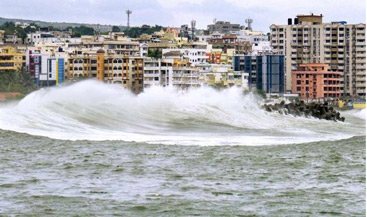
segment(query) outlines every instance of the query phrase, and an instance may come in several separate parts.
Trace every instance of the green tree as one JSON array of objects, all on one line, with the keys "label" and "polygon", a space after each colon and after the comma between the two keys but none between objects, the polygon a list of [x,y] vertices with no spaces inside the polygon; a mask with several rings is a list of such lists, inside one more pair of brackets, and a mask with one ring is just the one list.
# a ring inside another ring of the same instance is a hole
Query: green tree
[{"label": "green tree", "polygon": [[85,26],[81,26],[77,27],[67,27],[66,31],[67,30],[68,30],[72,29],[73,35],[72,33],[72,37],[80,37],[82,35],[93,35],[95,34],[95,30],[93,28]]},{"label": "green tree", "polygon": [[257,94],[263,98],[264,99],[266,99],[266,93],[262,90],[256,89],[255,92]]},{"label": "green tree", "polygon": [[19,92],[25,94],[26,94],[37,89],[37,87],[35,84],[34,80],[30,74],[26,72],[25,68],[22,68],[14,72],[13,70],[0,71],[0,92]]},{"label": "green tree", "polygon": [[121,32],[121,29],[117,26],[113,26],[112,28],[112,32]]},{"label": "green tree", "polygon": [[165,30],[165,28],[157,25],[150,28],[132,27],[124,31],[125,35],[126,35],[130,37],[134,38],[141,37],[139,36],[143,34],[147,34],[149,35],[155,32],[162,30],[162,29]]},{"label": "green tree", "polygon": [[12,22],[7,22],[2,25],[0,25],[0,30],[4,30],[6,35],[16,35],[17,37],[22,39],[23,43],[24,43],[28,33],[34,32],[40,27],[36,25],[35,24],[36,29],[32,28],[29,26],[23,29],[23,28],[19,26],[14,26],[16,25]]},{"label": "green tree", "polygon": [[148,57],[156,58],[157,59],[162,58],[162,50],[158,49],[149,49],[148,52]]}]

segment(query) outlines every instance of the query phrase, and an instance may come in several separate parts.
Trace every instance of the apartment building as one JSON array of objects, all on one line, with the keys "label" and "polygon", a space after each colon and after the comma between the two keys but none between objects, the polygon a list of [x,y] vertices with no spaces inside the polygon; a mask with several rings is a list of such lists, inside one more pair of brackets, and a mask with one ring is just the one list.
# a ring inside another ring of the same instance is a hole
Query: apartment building
[{"label": "apartment building", "polygon": [[143,54],[140,54],[140,50],[141,51],[139,42],[123,41],[104,41],[104,39],[95,40],[94,39],[87,41],[83,41],[79,43],[68,43],[68,48],[72,49],[76,49],[76,50],[85,48],[88,49],[93,49],[95,50],[100,49],[113,51],[115,54],[120,55],[139,56],[143,56]]},{"label": "apartment building", "polygon": [[236,33],[238,40],[243,41],[247,41],[251,43],[251,44],[255,44],[261,42],[267,42],[269,41],[269,37],[261,31],[254,31],[247,29],[243,29]]},{"label": "apartment building", "polygon": [[18,70],[26,66],[26,57],[24,52],[20,52],[16,47],[9,46],[5,46],[1,48],[0,49],[0,71],[11,70]]},{"label": "apartment building", "polygon": [[208,63],[215,64],[221,64],[222,56],[222,50],[220,49],[211,49],[213,50],[209,53],[206,53],[206,54],[208,57]]},{"label": "apartment building", "polygon": [[203,48],[175,48],[173,49],[163,49],[162,52],[163,55],[166,59],[173,55],[174,55],[175,58],[177,58],[178,52],[182,54],[183,57],[188,59],[190,63],[194,66],[197,64],[204,63],[208,62],[209,57],[205,54],[209,51],[207,49]]},{"label": "apartment building", "polygon": [[288,18],[288,25],[276,25],[274,24],[270,26],[271,34],[271,45],[276,53],[285,54],[285,70],[286,90],[292,90],[291,71],[297,69],[299,64],[318,63],[324,63],[330,66],[329,70],[332,71],[342,72],[341,76],[340,89],[343,96],[365,98],[366,96],[366,44],[365,40],[366,24],[348,24],[344,21],[325,23],[323,21],[323,15],[299,15],[293,20]]},{"label": "apartment building", "polygon": [[329,64],[300,64],[297,70],[292,71],[292,94],[298,94],[303,99],[336,99],[341,96],[340,85],[341,80],[340,76],[343,74],[341,72],[333,71],[329,71]]},{"label": "apartment building", "polygon": [[251,52],[252,48],[251,42],[247,41],[239,40],[235,34],[229,35],[221,34],[215,33],[217,34],[213,34],[211,38],[207,40],[210,45],[211,45],[213,49],[222,49],[222,51],[226,54],[228,49],[234,49],[236,55],[237,54],[247,54]]},{"label": "apartment building", "polygon": [[153,86],[169,86],[170,76],[172,76],[173,70],[174,59],[163,59],[145,58],[144,63],[144,88],[147,88]]},{"label": "apartment building", "polygon": [[36,84],[42,87],[45,86],[50,86],[59,84],[64,81],[65,71],[65,65],[67,57],[65,53],[50,54],[44,53],[39,49],[28,49],[26,52],[26,67],[27,71],[34,79]]},{"label": "apartment building", "polygon": [[241,27],[240,24],[231,24],[230,22],[218,21],[213,24],[208,25],[208,30],[209,34],[213,34],[211,33],[216,32],[224,33],[240,31]]},{"label": "apartment building", "polygon": [[187,59],[174,59],[173,69],[172,76],[170,76],[170,78],[169,83],[173,86],[181,89],[185,89],[191,87],[198,87],[202,85],[202,81],[201,83],[200,78],[199,68],[197,67],[192,66],[189,60]]},{"label": "apartment building", "polygon": [[200,68],[192,66],[189,60],[180,56],[175,56],[174,58],[162,59],[146,58],[144,62],[144,87],[147,88],[155,85],[166,86],[171,86],[176,87],[180,89],[185,89],[191,87],[196,87],[201,86],[200,75]]},{"label": "apartment building", "polygon": [[66,75],[69,80],[77,80],[88,77],[93,77],[100,81],[106,82],[107,83],[120,84],[135,93],[140,93],[143,89],[143,74],[144,60],[142,57],[136,56],[121,55],[106,51],[102,49],[96,50],[80,50],[69,54]]},{"label": "apartment building", "polygon": [[250,89],[256,88],[256,89],[264,91],[266,93],[276,93],[280,94],[284,93],[284,55],[266,54],[268,55],[236,55],[234,58],[233,67],[235,71],[240,71],[248,74],[248,84]]},{"label": "apartment building", "polygon": [[209,68],[210,69],[200,71],[200,78],[205,85],[221,88],[225,88],[234,86],[243,87],[247,87],[248,81],[248,74],[238,71],[233,71],[232,66],[230,65],[223,65],[211,64]]}]

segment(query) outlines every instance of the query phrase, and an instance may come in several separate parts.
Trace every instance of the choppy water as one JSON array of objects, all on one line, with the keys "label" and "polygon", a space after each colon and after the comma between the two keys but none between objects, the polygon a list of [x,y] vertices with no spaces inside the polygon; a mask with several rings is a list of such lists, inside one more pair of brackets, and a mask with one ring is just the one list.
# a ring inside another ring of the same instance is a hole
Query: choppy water
[{"label": "choppy water", "polygon": [[0,105],[0,147],[0,214],[6,215],[61,216],[318,216],[365,216],[365,164],[366,160],[365,111],[351,111],[342,113],[347,119],[346,123],[324,121],[265,113],[259,109],[260,102],[253,96],[243,96],[237,88],[219,92],[206,88],[179,93],[175,90],[154,88],[137,97],[117,88],[109,87],[92,82],[85,82],[73,86],[40,91],[32,94],[17,104]]}]

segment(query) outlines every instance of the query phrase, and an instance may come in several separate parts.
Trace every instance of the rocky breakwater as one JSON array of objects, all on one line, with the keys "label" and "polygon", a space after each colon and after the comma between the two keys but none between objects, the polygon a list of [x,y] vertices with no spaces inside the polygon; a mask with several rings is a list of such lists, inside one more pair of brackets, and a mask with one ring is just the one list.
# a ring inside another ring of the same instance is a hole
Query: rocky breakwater
[{"label": "rocky breakwater", "polygon": [[336,121],[340,121],[344,122],[345,118],[340,116],[340,112],[337,112],[333,107],[329,106],[326,102],[324,103],[320,103],[316,102],[306,103],[302,101],[296,103],[294,102],[286,104],[283,100],[281,103],[269,104],[264,104],[261,108],[268,112],[277,112],[281,114],[299,116],[311,117],[311,116],[316,118],[321,119]]}]

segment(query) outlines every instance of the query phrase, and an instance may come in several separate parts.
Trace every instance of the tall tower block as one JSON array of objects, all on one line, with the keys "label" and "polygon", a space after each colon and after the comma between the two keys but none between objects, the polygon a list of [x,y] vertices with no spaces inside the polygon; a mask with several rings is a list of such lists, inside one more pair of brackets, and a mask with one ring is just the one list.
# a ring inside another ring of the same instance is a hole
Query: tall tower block
[{"label": "tall tower block", "polygon": [[97,72],[97,79],[98,81],[102,81],[103,83],[104,79],[104,67],[105,51],[103,49],[99,49],[97,52],[97,65],[98,63]]}]

